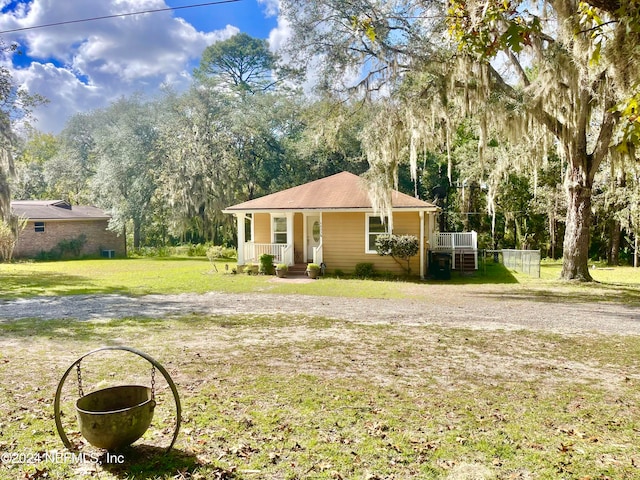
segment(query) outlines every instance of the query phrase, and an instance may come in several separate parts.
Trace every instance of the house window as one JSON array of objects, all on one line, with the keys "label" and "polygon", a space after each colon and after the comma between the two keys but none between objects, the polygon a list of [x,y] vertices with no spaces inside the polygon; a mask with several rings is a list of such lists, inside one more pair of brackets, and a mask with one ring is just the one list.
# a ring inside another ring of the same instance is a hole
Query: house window
[{"label": "house window", "polygon": [[34,228],[35,232],[45,232],[45,222],[34,222],[35,227]]},{"label": "house window", "polygon": [[252,236],[253,227],[252,214],[246,214],[245,219],[244,217],[245,238],[245,242],[249,242],[253,240],[253,234]]},{"label": "house window", "polygon": [[381,218],[379,216],[371,215],[367,215],[366,220],[366,253],[377,253],[375,243],[376,239],[379,235],[388,233],[388,222],[383,223]]},{"label": "house window", "polygon": [[286,217],[273,217],[273,228],[272,226],[273,234],[273,242],[277,244],[287,244],[287,222]]}]

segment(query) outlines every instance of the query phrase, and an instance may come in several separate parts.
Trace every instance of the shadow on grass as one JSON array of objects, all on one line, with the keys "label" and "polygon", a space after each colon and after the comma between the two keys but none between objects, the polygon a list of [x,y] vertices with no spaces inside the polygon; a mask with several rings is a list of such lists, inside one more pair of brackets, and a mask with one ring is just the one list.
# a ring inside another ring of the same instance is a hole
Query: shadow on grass
[{"label": "shadow on grass", "polygon": [[622,284],[600,283],[595,282],[587,284],[564,284],[560,283],[555,287],[525,288],[515,291],[503,291],[476,293],[470,294],[502,300],[511,300],[547,303],[583,303],[592,304],[604,302],[632,307],[640,307],[640,288]]},{"label": "shadow on grass", "polygon": [[[209,262],[208,257],[196,256],[170,256],[166,257],[129,257],[125,259],[120,259],[123,260],[133,261],[140,260],[150,261],[169,262]],[[234,263],[235,265],[236,260],[227,260],[221,259],[216,261],[216,263]]]},{"label": "shadow on grass", "polygon": [[[146,445],[135,445],[126,448],[114,455],[121,455],[125,463],[108,463],[107,453],[102,456],[104,470],[119,478],[151,479],[162,478],[191,478],[192,474],[202,465],[195,455],[175,448],[168,452],[163,448]],[[228,479],[236,478],[231,472],[218,469],[214,474],[213,478]]]},{"label": "shadow on grass", "polygon": [[[177,323],[181,328],[194,330],[212,326],[228,329],[249,327],[255,325],[273,327],[288,325],[291,317],[267,315],[258,316],[232,315],[209,315],[202,313],[192,313],[174,317],[168,322],[166,318],[136,317],[121,318],[98,322],[86,321],[70,321],[66,319],[43,320],[34,318],[11,320],[0,320],[0,337],[17,339],[21,340],[38,337],[87,343],[90,350],[99,346],[121,345],[125,336],[128,341],[145,341],[150,331],[171,336],[171,330]],[[335,321],[319,317],[318,319],[305,318],[305,322],[315,328],[327,328]]]},{"label": "shadow on grass", "polygon": [[428,283],[447,283],[463,285],[484,284],[515,284],[519,282],[513,275],[510,270],[500,263],[495,263],[490,261],[483,265],[479,265],[479,269],[474,271],[468,272],[453,271],[450,280],[437,280],[432,278],[428,279]]},{"label": "shadow on grass", "polygon": [[2,277],[2,287],[0,290],[0,299],[15,299],[53,293],[63,295],[94,294],[113,294],[117,293],[124,294],[128,293],[128,289],[121,287],[101,287],[93,285],[89,277],[48,272],[35,274],[13,273]]},{"label": "shadow on grass", "polygon": [[[514,284],[519,282],[512,274],[511,271],[499,263],[488,262],[484,265],[480,265],[478,270],[466,272],[461,272],[457,270],[452,270],[450,278],[446,279],[437,279],[434,275],[427,272],[424,280],[416,276],[408,277],[401,277],[393,275],[387,275],[381,274],[377,276],[364,278],[358,277],[351,275],[338,275],[326,274],[325,278],[332,278],[352,280],[361,280],[387,282],[412,283],[419,284],[458,284],[462,285],[467,284]],[[307,278],[306,275],[299,278]]]},{"label": "shadow on grass", "polygon": [[[46,320],[30,318],[4,321],[0,319],[0,332],[4,337],[19,338],[46,337],[60,339],[72,339],[77,341],[96,342],[106,345],[114,343],[109,341],[109,331],[114,329],[132,327],[157,328],[166,326],[166,321],[156,318],[140,318],[130,318],[116,319],[105,322],[71,321],[64,319]],[[114,342],[119,344],[122,342]]]}]

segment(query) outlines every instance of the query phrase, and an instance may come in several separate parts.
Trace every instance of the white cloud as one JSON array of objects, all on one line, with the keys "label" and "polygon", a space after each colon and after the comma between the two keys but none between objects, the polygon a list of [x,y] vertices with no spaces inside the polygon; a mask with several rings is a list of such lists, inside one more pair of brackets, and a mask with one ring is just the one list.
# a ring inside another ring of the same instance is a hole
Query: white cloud
[{"label": "white cloud", "polygon": [[78,79],[74,74],[67,69],[57,67],[50,63],[34,63],[27,68],[14,72],[15,80],[29,92],[38,93],[50,100],[49,104],[38,107],[34,112],[34,117],[38,120],[35,125],[39,130],[46,132],[58,132],[63,128],[67,118],[80,111],[85,111],[104,106],[104,89],[99,87],[85,84]]},{"label": "white cloud", "polygon": [[[136,92],[156,93],[161,84],[171,84],[177,88],[184,88],[189,82],[192,69],[206,47],[214,42],[226,39],[239,32],[238,28],[228,25],[220,30],[209,32],[199,31],[190,24],[167,11],[29,30],[4,35],[5,43],[17,42],[31,61],[30,65],[13,67],[13,76],[31,93],[38,93],[50,99],[49,106],[36,109],[35,115],[40,120],[36,127],[45,131],[59,131],[70,114],[104,106],[118,97]],[[0,16],[0,31],[53,23],[62,21],[97,17],[121,13],[166,8],[165,0],[103,0],[99,1],[73,0],[34,0],[25,7]],[[21,61],[16,58],[14,62],[17,66]]]},{"label": "white cloud", "polygon": [[280,10],[280,4],[279,0],[258,0],[258,3],[265,6],[265,12],[268,16],[272,17],[277,16]]},{"label": "white cloud", "polygon": [[283,8],[281,5],[280,0],[258,0],[258,3],[265,6],[265,12],[268,16],[277,17],[277,26],[270,31],[268,39],[270,48],[273,52],[282,54],[281,50],[283,47],[292,36],[292,29],[290,23],[283,13]]},{"label": "white cloud", "polygon": [[289,39],[291,38],[292,34],[291,26],[287,19],[282,16],[279,16],[278,19],[277,27],[271,30],[268,38],[269,42],[270,49],[275,52],[279,52]]}]

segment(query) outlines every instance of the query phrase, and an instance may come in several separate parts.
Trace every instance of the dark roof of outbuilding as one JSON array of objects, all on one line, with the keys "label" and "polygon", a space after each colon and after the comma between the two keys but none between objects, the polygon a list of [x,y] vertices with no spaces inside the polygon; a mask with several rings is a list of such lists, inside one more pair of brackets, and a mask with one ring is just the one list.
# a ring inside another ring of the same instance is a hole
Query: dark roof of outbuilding
[{"label": "dark roof of outbuilding", "polygon": [[82,206],[70,205],[68,202],[60,200],[20,200],[11,202],[11,208],[13,213],[18,216],[26,218],[30,220],[101,220],[111,218],[108,214],[101,209],[93,206]]}]

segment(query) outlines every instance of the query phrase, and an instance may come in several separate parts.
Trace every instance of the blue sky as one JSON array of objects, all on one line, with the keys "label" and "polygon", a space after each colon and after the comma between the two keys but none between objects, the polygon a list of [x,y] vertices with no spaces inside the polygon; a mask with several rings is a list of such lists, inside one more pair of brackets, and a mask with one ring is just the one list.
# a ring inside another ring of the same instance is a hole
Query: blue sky
[{"label": "blue sky", "polygon": [[[186,88],[191,80],[191,73],[206,46],[241,32],[260,38],[270,39],[272,48],[277,50],[282,39],[287,37],[287,25],[278,16],[278,0],[239,0],[237,2],[87,22],[0,34],[5,44],[17,43],[24,54],[0,58],[0,63],[11,70],[15,80],[31,93],[38,93],[49,99],[49,104],[35,110],[36,128],[44,132],[59,133],[69,116],[75,113],[104,107],[117,98],[135,93],[157,94],[164,83],[178,90]],[[0,31],[58,22],[124,13],[208,3],[208,0],[0,0]]]}]

